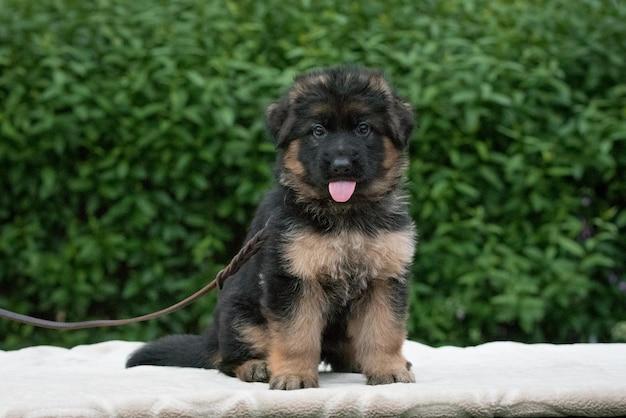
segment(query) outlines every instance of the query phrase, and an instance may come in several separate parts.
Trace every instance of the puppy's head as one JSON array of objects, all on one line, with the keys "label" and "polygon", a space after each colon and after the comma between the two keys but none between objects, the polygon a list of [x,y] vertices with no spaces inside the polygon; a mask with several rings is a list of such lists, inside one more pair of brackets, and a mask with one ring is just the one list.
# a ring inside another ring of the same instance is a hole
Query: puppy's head
[{"label": "puppy's head", "polygon": [[413,113],[410,106],[397,97],[380,72],[365,69],[344,67],[311,72],[297,78],[287,94],[267,108],[267,124],[279,151],[279,179],[282,184],[294,190],[300,200],[324,200],[338,204],[379,199],[397,187],[406,165],[405,152],[413,125]]}]

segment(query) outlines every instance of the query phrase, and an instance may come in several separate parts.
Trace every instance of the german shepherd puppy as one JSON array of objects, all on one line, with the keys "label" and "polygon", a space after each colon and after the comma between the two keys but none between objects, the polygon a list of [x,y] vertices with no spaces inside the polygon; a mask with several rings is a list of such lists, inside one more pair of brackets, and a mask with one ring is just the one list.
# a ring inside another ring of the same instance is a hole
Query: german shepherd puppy
[{"label": "german shepherd puppy", "polygon": [[407,145],[413,125],[413,113],[410,106],[399,98],[379,72],[361,68],[341,67],[312,72],[298,77],[284,96],[267,108],[267,124],[277,149],[276,173],[277,185],[268,192],[257,211],[248,234],[248,239],[269,221],[267,238],[262,249],[247,262],[237,274],[226,281],[214,314],[214,323],[204,335],[174,335],[149,343],[131,355],[126,367],[145,365],[214,368],[248,382],[269,382],[270,388],[286,390],[317,387],[319,361],[328,362],[334,371],[364,373],[371,385],[414,381],[411,365],[402,355],[407,309],[407,277],[415,246],[415,229],[409,216],[403,190],[404,173],[407,166]]}]

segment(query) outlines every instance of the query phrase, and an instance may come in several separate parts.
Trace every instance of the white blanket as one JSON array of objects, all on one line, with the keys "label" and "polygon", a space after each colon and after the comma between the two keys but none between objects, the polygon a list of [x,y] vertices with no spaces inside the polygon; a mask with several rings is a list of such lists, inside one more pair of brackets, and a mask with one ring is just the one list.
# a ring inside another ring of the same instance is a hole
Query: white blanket
[{"label": "white blanket", "polygon": [[405,354],[412,363],[417,380],[415,384],[367,386],[361,374],[320,373],[320,388],[291,391],[270,391],[267,384],[243,382],[211,370],[146,366],[124,370],[125,359],[140,343],[112,341],[68,349],[46,346],[32,347],[16,351],[0,352],[0,417],[97,417],[124,416],[143,417],[258,416],[262,415],[285,416],[359,416],[397,416],[493,416],[626,415],[626,344],[527,345],[509,342],[500,342],[465,348],[449,347],[434,348],[408,341],[404,348]]}]

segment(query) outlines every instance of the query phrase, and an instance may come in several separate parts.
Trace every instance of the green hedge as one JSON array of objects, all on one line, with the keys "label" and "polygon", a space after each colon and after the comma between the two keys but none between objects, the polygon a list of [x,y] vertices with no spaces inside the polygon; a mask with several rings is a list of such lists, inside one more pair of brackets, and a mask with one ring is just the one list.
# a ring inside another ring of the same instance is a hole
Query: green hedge
[{"label": "green hedge", "polygon": [[[239,247],[254,208],[269,184],[274,153],[264,129],[263,108],[285,88],[295,74],[310,68],[348,62],[382,68],[421,116],[411,144],[410,187],[413,217],[420,231],[420,245],[412,276],[410,337],[431,344],[473,344],[496,339],[561,342],[620,340],[626,317],[626,3],[618,1],[437,1],[387,0],[383,2],[185,1],[0,1],[0,307],[45,317],[70,320],[139,315],[169,304],[190,293],[215,274]],[[5,349],[35,344],[69,345],[111,339],[147,339],[171,332],[195,332],[209,323],[215,294],[182,311],[158,321],[116,329],[59,333],[0,321],[0,347]]]}]

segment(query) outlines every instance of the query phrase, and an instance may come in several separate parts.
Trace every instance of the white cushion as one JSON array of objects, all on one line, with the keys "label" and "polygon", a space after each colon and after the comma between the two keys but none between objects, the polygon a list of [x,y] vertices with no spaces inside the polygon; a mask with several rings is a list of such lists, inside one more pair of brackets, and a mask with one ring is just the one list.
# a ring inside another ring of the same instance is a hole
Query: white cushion
[{"label": "white cushion", "polygon": [[412,363],[417,383],[367,386],[361,374],[320,373],[320,388],[292,391],[270,391],[267,384],[243,382],[211,370],[147,366],[125,369],[124,364],[128,354],[142,344],[133,342],[111,341],[66,349],[47,346],[31,347],[15,351],[0,351],[0,416],[19,417],[63,416],[68,417],[150,416],[179,417],[250,415],[358,415],[463,416],[469,415],[491,416],[626,415],[626,344],[529,345],[510,342],[496,342],[468,348],[448,347],[434,348],[407,340],[404,348],[405,354]]}]

